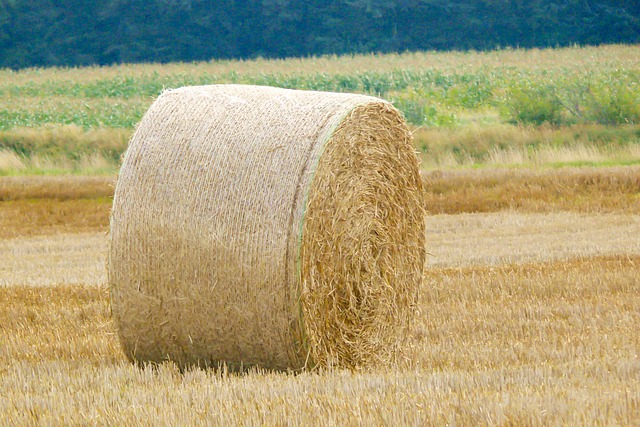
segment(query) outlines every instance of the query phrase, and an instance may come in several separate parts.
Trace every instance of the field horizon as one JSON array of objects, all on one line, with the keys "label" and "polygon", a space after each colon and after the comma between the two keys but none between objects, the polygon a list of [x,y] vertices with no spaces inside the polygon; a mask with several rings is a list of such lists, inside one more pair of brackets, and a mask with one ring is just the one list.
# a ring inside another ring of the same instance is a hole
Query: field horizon
[{"label": "field horizon", "polygon": [[238,376],[223,369],[179,371],[171,362],[153,366],[137,366],[127,361],[120,347],[110,314],[105,263],[112,177],[38,176],[0,177],[0,258],[4,260],[0,288],[0,397],[0,424],[17,425],[48,424],[208,425],[212,423],[243,424],[440,425],[444,424],[505,425],[636,425],[640,420],[640,285],[637,274],[640,262],[639,170],[634,166],[610,168],[567,168],[556,171],[493,169],[423,172],[432,209],[427,218],[429,255],[421,297],[404,363],[384,369],[346,371],[332,370],[295,374],[252,369]]}]

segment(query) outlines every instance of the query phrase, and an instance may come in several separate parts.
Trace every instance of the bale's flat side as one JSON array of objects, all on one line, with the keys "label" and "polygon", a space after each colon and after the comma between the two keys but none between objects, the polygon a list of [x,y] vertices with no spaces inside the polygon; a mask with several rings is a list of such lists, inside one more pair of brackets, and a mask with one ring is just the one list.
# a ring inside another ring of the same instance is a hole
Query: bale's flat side
[{"label": "bale's flat side", "polygon": [[144,116],[131,141],[116,186],[112,213],[108,270],[113,314],[125,352],[131,360],[159,362],[170,358],[182,365],[203,364],[257,365],[275,369],[298,368],[304,365],[308,351],[302,342],[298,279],[295,267],[303,202],[313,167],[309,159],[317,159],[330,130],[336,128],[347,113],[359,105],[379,101],[372,97],[228,85],[185,88],[163,93]]},{"label": "bale's flat side", "polygon": [[310,188],[304,220],[300,261],[302,314],[310,360],[320,366],[334,365],[352,367],[392,363],[405,341],[409,322],[414,315],[426,257],[423,194],[418,161],[411,142],[411,135],[399,113],[389,103],[377,102],[358,106],[344,119],[328,141],[321,156]]}]

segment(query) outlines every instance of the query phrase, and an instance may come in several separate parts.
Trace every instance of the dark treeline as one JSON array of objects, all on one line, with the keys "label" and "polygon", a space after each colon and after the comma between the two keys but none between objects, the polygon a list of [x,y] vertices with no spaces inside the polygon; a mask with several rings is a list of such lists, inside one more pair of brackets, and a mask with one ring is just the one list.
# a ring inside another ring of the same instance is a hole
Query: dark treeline
[{"label": "dark treeline", "polygon": [[216,59],[265,57],[294,57],[337,53],[386,52],[413,50],[484,50],[505,47],[552,47],[576,44],[640,43],[640,2],[636,0],[574,0],[554,1],[532,0],[298,0],[256,0],[234,1],[174,0],[0,0],[0,67],[64,66],[142,62],[197,61]]}]

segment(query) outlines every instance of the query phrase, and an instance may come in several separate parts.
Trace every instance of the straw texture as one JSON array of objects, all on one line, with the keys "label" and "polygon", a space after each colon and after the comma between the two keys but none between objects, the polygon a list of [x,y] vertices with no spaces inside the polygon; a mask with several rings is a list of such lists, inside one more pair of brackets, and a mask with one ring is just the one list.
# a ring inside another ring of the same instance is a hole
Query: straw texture
[{"label": "straw texture", "polygon": [[131,360],[157,362],[170,359],[181,365],[215,366],[223,362],[234,369],[257,365],[267,368],[288,369],[330,365],[352,367],[392,363],[402,343],[416,302],[425,257],[422,191],[417,160],[401,115],[387,102],[368,96],[233,85],[212,85],[165,91],[145,114],[130,143],[118,178],[112,211],[108,268],[112,310],[124,351]]}]

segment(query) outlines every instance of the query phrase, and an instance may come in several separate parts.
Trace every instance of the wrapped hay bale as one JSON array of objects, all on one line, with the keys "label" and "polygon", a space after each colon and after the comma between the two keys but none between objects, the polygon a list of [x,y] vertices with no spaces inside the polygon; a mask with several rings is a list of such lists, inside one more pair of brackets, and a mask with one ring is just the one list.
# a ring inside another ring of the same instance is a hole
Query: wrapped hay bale
[{"label": "wrapped hay bale", "polygon": [[223,362],[235,369],[255,365],[279,370],[319,366],[357,367],[392,363],[406,338],[408,323],[413,316],[425,258],[425,234],[421,179],[411,137],[400,114],[386,101],[366,96],[235,85],[213,85],[165,91],[147,111],[130,142],[117,183],[112,211],[108,268],[112,310],[124,351],[131,360],[157,362],[170,359],[181,365],[215,366]]}]

